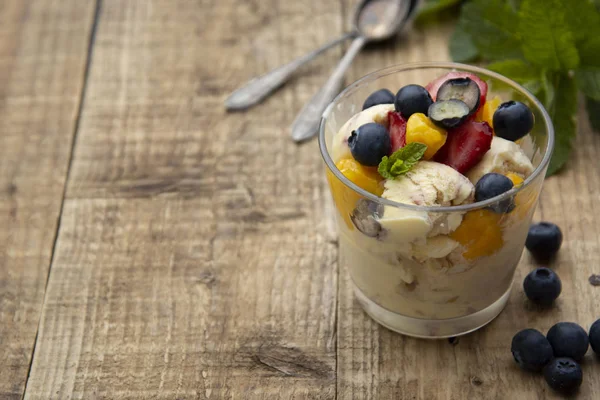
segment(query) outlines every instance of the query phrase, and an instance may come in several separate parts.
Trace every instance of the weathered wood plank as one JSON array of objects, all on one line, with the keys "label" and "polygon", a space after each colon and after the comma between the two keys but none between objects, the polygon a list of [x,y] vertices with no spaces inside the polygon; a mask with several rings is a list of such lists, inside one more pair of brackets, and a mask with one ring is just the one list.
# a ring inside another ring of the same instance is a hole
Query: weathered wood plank
[{"label": "weathered wood plank", "polygon": [[[343,399],[528,399],[560,398],[551,392],[541,376],[524,373],[517,368],[510,352],[511,338],[518,330],[530,327],[546,332],[554,323],[565,320],[579,323],[587,329],[595,319],[600,318],[600,288],[591,286],[587,278],[593,273],[600,273],[600,231],[597,225],[597,216],[600,212],[600,170],[595,167],[600,156],[600,135],[591,131],[583,111],[580,116],[581,130],[569,168],[562,174],[547,180],[535,220],[551,220],[563,228],[565,239],[560,255],[553,267],[563,280],[563,292],[554,309],[541,312],[529,307],[522,290],[522,279],[534,266],[526,253],[518,270],[511,299],[505,311],[490,325],[478,332],[459,339],[454,345],[446,341],[426,341],[404,337],[379,326],[367,317],[353,297],[350,279],[341,259],[338,314],[338,398]],[[401,41],[386,46],[381,51],[361,54],[353,67],[352,74],[356,79],[380,67],[411,61],[447,60],[446,40],[453,27],[443,25],[414,30]],[[592,399],[600,392],[600,365],[589,351],[584,367],[584,382],[579,398]]]},{"label": "weathered wood plank", "polygon": [[0,363],[2,370],[0,377],[0,399],[18,399],[22,397],[31,361],[63,195],[84,75],[90,30],[93,22],[94,2],[75,0],[56,1],[36,0],[5,0],[0,3]]},{"label": "weathered wood plank", "polygon": [[[316,164],[320,158],[314,143],[299,147],[288,141],[288,128],[295,114],[325,80],[327,74],[337,61],[341,52],[333,50],[306,67],[308,74],[292,82],[262,104],[245,113],[226,114],[222,103],[230,92],[253,77],[308,52],[341,32],[340,5],[313,1],[299,3],[280,0],[238,2],[232,1],[202,2],[155,0],[150,2],[138,0],[126,3],[105,0],[97,40],[98,62],[93,65],[89,84],[90,106],[83,111],[82,140],[78,142],[73,171],[68,188],[68,197],[140,197],[178,193],[194,197],[201,191],[210,192],[226,171],[230,171],[236,149],[244,156],[244,164],[258,165],[254,160],[257,154],[271,160],[281,158],[290,167],[284,174],[300,170],[300,163]],[[271,164],[262,174],[264,179],[279,179]],[[221,153],[232,158],[221,161],[214,172],[215,157]],[[305,25],[310,21],[319,28],[307,30]]]},{"label": "weathered wood plank", "polygon": [[[335,246],[330,234],[323,168],[315,143],[299,147],[289,140],[287,129],[293,116],[325,78],[318,74],[297,81],[251,112],[227,115],[221,103],[231,90],[254,75],[296,57],[340,32],[340,4],[329,2],[247,1],[133,1],[103,0],[84,108],[37,346],[26,395],[26,399],[69,398],[195,399],[200,398],[335,398],[335,384],[337,264]],[[329,70],[339,55],[331,52],[311,68]],[[299,35],[309,21],[321,28]]]}]

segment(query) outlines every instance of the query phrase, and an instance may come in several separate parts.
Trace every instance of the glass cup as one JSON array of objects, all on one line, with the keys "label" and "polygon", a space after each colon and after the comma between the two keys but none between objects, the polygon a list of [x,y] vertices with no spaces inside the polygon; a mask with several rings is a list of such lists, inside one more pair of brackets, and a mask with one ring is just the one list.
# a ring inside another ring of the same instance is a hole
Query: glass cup
[{"label": "glass cup", "polygon": [[[477,67],[453,63],[419,63],[391,67],[369,74],[348,87],[333,101],[325,112],[320,126],[319,143],[336,210],[341,265],[348,268],[356,297],[364,309],[374,320],[392,330],[407,335],[426,338],[443,338],[469,333],[487,324],[501,312],[508,300],[516,268],[520,260],[531,219],[540,193],[553,148],[554,134],[552,123],[541,103],[520,85],[496,73]],[[407,84],[425,84],[451,71],[463,71],[476,74],[489,84],[488,100],[497,95],[502,101],[519,100],[529,105],[535,116],[535,124],[531,133],[517,142],[532,162],[535,170],[522,184],[501,195],[483,202],[449,207],[408,205],[386,199],[361,189],[341,173],[331,155],[334,136],[350,118],[361,111],[364,100],[373,92],[382,88],[396,90]],[[421,232],[418,222],[424,219],[431,221],[438,231]],[[460,249],[448,255],[443,246],[458,242]],[[498,213],[490,209],[508,205],[515,208],[510,212]]]}]

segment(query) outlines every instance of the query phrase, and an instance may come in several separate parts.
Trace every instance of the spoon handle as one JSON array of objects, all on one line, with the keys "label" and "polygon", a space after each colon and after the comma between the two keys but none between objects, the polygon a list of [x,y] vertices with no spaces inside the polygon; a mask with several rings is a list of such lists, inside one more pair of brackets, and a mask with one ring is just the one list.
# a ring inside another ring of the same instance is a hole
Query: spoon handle
[{"label": "spoon handle", "polygon": [[349,32],[342,36],[303,56],[287,64],[278,67],[263,75],[253,79],[248,82],[243,86],[236,90],[226,99],[225,104],[227,110],[244,110],[258,103],[271,94],[284,83],[301,67],[305,64],[317,58],[320,54],[333,47],[356,35],[356,32]]},{"label": "spoon handle", "polygon": [[314,136],[317,132],[322,115],[327,107],[339,92],[343,84],[344,75],[355,57],[360,51],[366,42],[366,38],[362,35],[355,38],[348,50],[324,85],[303,108],[297,116],[291,127],[291,136],[297,142],[306,140]]}]

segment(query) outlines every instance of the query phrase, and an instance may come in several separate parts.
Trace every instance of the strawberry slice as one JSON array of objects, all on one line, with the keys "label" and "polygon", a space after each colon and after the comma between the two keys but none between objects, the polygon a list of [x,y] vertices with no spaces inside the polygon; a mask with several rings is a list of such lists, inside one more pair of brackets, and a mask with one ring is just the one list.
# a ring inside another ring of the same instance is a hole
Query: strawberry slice
[{"label": "strawberry slice", "polygon": [[389,125],[389,131],[391,139],[392,149],[392,153],[406,145],[406,130],[407,120],[402,117],[399,112],[391,111],[388,113]]},{"label": "strawberry slice", "polygon": [[478,163],[483,157],[486,152],[491,148],[491,144],[493,137],[493,130],[487,122],[478,122],[469,120],[458,127],[448,131],[448,135],[447,140],[443,147],[436,153],[435,161],[448,165],[463,174]]},{"label": "strawberry slice", "polygon": [[485,104],[488,88],[487,83],[481,79],[476,75],[470,73],[464,72],[449,72],[449,73],[429,83],[426,87],[434,101],[436,100],[438,90],[442,84],[448,80],[458,78],[469,78],[475,82],[478,86],[480,90],[480,99],[478,111]]}]

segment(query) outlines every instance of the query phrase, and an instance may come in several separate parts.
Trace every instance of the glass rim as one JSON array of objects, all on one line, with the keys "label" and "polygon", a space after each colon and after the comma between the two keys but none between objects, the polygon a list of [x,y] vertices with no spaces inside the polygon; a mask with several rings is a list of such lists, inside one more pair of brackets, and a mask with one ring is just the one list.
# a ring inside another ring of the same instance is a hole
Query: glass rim
[{"label": "glass rim", "polygon": [[[348,86],[335,97],[325,110],[320,121],[318,142],[321,154],[328,168],[340,181],[363,197],[381,204],[414,211],[433,212],[464,212],[481,209],[492,205],[516,195],[520,191],[528,187],[546,168],[550,161],[554,147],[555,135],[553,123],[547,111],[541,102],[530,92],[521,85],[502,75],[484,68],[460,63],[448,62],[417,62],[395,65],[374,71],[362,77]],[[327,118],[331,112],[334,105],[345,95],[365,82],[400,72],[421,69],[440,69],[454,69],[467,72],[484,74],[501,81],[521,93],[538,108],[541,112],[548,136],[548,140],[542,160],[532,173],[521,185],[499,195],[484,201],[455,206],[424,206],[401,203],[378,196],[363,189],[346,178],[336,166],[327,148],[325,137],[325,127]]]}]

